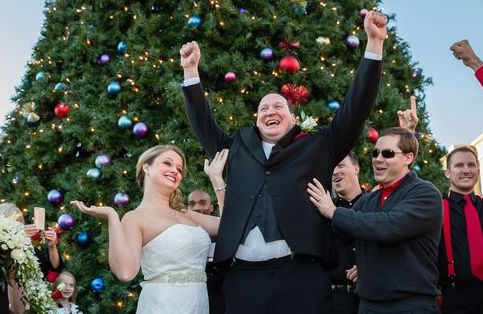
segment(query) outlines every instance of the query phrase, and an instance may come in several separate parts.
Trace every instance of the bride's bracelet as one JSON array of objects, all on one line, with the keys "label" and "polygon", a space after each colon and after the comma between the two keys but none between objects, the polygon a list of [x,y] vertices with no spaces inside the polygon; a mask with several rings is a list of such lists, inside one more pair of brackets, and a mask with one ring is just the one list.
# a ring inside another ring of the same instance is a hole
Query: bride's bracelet
[{"label": "bride's bracelet", "polygon": [[223,186],[216,188],[214,186],[214,190],[217,191],[222,191],[226,190],[227,185],[225,183]]}]

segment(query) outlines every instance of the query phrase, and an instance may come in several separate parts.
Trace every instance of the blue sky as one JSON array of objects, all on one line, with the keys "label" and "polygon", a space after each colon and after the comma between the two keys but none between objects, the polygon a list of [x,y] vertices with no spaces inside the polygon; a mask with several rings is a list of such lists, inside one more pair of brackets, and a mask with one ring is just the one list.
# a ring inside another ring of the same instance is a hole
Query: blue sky
[{"label": "blue sky", "polygon": [[[469,143],[483,132],[483,89],[476,80],[472,71],[454,58],[449,49],[450,45],[457,40],[468,39],[477,53],[483,58],[483,27],[481,23],[481,12],[483,12],[483,1],[479,0],[452,1],[446,0],[384,0],[381,6],[385,13],[396,13],[396,25],[399,36],[409,43],[413,60],[418,61],[426,76],[432,77],[434,85],[426,88],[426,103],[430,118],[430,127],[437,141],[447,147],[453,144]],[[43,20],[43,0],[17,0],[15,1],[4,1],[0,15],[0,69],[4,72],[0,76],[0,125],[4,122],[3,116],[15,107],[9,100],[14,93],[14,88],[19,85],[34,45],[38,38]]]}]

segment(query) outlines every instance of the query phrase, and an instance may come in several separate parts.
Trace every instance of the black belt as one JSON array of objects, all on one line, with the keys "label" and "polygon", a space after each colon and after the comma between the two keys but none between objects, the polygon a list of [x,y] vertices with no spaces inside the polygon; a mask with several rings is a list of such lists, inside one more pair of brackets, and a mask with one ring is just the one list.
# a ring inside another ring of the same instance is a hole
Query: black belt
[{"label": "black belt", "polygon": [[230,265],[232,267],[246,269],[260,269],[277,267],[285,264],[302,262],[303,263],[318,263],[321,261],[317,256],[300,254],[293,254],[278,258],[261,261],[250,261],[242,260],[234,257]]},{"label": "black belt", "polygon": [[355,285],[332,285],[332,291],[335,293],[353,293],[355,289]]}]

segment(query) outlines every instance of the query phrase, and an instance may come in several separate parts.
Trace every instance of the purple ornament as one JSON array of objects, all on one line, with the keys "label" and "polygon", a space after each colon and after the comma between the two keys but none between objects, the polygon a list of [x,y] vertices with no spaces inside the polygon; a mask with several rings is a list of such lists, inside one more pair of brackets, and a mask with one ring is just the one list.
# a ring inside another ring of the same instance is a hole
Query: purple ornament
[{"label": "purple ornament", "polygon": [[95,160],[95,166],[100,169],[101,169],[105,166],[110,164],[111,162],[110,156],[106,154],[100,154],[102,155],[98,155]]},{"label": "purple ornament", "polygon": [[58,205],[63,202],[63,194],[59,191],[55,189],[51,190],[50,190],[47,196],[48,201],[53,205],[55,206]]},{"label": "purple ornament", "polygon": [[133,129],[133,133],[137,138],[141,138],[145,137],[148,133],[149,132],[148,128],[146,124],[142,122],[139,122],[135,124]]},{"label": "purple ornament", "polygon": [[233,72],[228,72],[226,73],[224,78],[227,83],[231,83],[235,81],[236,79],[236,74]]},{"label": "purple ornament", "polygon": [[361,9],[360,12],[360,14],[361,18],[365,19],[366,15],[368,14],[368,10],[364,8],[365,9]]},{"label": "purple ornament", "polygon": [[61,229],[65,230],[70,229],[75,226],[75,220],[73,216],[71,214],[67,213],[66,214],[62,214],[58,219],[58,223]]},{"label": "purple ornament", "polygon": [[101,65],[105,65],[109,63],[110,61],[110,56],[107,54],[101,54],[98,58],[98,63]]},{"label": "purple ornament", "polygon": [[413,77],[417,77],[421,74],[420,69],[416,68],[417,69],[413,69],[412,74]]},{"label": "purple ornament", "polygon": [[260,53],[260,57],[265,61],[271,61],[273,59],[274,55],[274,53],[272,49],[270,48],[264,48]]},{"label": "purple ornament", "polygon": [[354,35],[351,35],[346,38],[346,44],[348,48],[353,50],[358,48],[360,42],[358,37]]},{"label": "purple ornament", "polygon": [[242,7],[241,6],[238,10],[240,14],[244,14],[246,12],[244,8]]},{"label": "purple ornament", "polygon": [[130,199],[128,194],[123,192],[119,192],[115,195],[114,200],[114,204],[119,207],[127,205],[129,203]]}]

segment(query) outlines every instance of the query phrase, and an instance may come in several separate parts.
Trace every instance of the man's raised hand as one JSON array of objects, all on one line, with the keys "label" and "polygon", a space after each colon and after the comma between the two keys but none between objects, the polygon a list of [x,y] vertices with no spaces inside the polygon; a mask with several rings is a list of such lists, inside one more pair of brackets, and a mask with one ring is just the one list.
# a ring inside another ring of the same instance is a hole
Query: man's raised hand
[{"label": "man's raised hand", "polygon": [[399,111],[397,112],[399,121],[399,126],[405,128],[413,133],[416,131],[416,128],[418,124],[419,120],[417,113],[416,100],[415,96],[411,96],[410,98],[411,108],[403,111]]},{"label": "man's raised hand", "polygon": [[192,41],[192,42],[185,43],[180,50],[181,64],[181,65],[184,69],[191,68],[198,68],[198,64],[201,56],[199,47],[196,41]]}]

